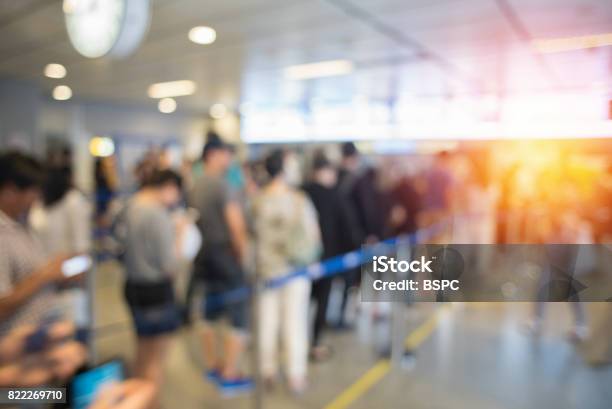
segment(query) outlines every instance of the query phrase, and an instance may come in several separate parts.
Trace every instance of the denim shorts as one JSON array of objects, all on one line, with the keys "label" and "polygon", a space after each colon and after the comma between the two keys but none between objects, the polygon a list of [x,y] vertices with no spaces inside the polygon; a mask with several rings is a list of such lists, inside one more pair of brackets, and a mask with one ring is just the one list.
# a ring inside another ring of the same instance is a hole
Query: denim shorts
[{"label": "denim shorts", "polygon": [[170,281],[160,283],[126,283],[125,290],[126,299],[131,313],[137,334],[141,337],[147,337],[161,335],[173,332],[181,326],[181,314],[180,309],[175,300],[173,285]]}]

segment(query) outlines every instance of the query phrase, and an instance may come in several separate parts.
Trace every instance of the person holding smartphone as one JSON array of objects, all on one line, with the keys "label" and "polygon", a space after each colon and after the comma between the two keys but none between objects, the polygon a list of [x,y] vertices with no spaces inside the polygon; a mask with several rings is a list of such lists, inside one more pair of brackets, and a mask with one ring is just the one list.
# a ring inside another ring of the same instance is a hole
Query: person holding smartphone
[{"label": "person holding smartphone", "polygon": [[29,211],[32,205],[39,196],[41,186],[45,177],[41,165],[32,157],[16,152],[0,153],[0,337],[21,325],[39,325],[52,314],[56,305],[54,285],[70,280],[62,273],[62,266],[67,257],[62,255],[57,255],[50,259],[46,259],[38,241],[26,222]]},{"label": "person holding smartphone", "polygon": [[120,221],[125,229],[124,246],[125,250],[124,259],[126,275],[125,296],[132,316],[138,339],[136,365],[136,376],[153,382],[158,392],[162,382],[163,361],[172,333],[181,325],[181,316],[174,292],[174,276],[177,268],[178,244],[176,230],[170,209],[179,203],[181,196],[182,179],[178,174],[170,170],[156,171],[144,182],[143,186],[127,204]]},{"label": "person holding smartphone", "polygon": [[71,285],[62,287],[58,294],[58,304],[63,310],[61,315],[77,323],[78,327],[84,330],[89,326],[89,309],[87,299],[85,272],[91,260],[87,255],[91,249],[92,223],[92,209],[90,204],[83,193],[76,188],[73,183],[73,172],[69,166],[47,166],[45,182],[42,189],[41,199],[35,203],[29,215],[29,224],[38,237],[47,256],[52,257],[63,254],[70,254],[79,255],[64,264],[63,269],[66,275],[80,276]]}]

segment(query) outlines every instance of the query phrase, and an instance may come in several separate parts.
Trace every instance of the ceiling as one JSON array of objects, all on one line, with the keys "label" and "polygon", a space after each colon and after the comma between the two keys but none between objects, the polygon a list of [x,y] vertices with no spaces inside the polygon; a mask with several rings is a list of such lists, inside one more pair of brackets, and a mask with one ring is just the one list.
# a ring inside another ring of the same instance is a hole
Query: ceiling
[{"label": "ceiling", "polygon": [[[61,81],[71,86],[76,98],[139,103],[154,106],[156,102],[147,97],[147,88],[151,83],[183,79],[192,79],[199,85],[196,95],[178,98],[179,108],[200,111],[219,101],[234,107],[245,101],[258,104],[293,104],[312,99],[347,100],[358,95],[374,99],[395,99],[405,95],[417,97],[491,93],[501,94],[597,90],[604,93],[612,91],[612,46],[553,54],[536,54],[530,44],[531,39],[577,36],[612,32],[612,1],[600,0],[216,0],[151,0],[152,18],[150,29],[141,47],[125,60],[89,60],[77,54],[69,43],[64,25],[61,0],[0,0],[0,78],[33,81],[50,90]],[[282,71],[286,66],[335,59],[349,59],[355,63],[357,71],[347,76],[295,82],[283,79]],[[195,45],[187,39],[187,31],[195,25],[207,25],[217,29],[217,41],[210,46]],[[43,67],[52,61],[67,66],[68,75],[63,81],[43,77]]]}]

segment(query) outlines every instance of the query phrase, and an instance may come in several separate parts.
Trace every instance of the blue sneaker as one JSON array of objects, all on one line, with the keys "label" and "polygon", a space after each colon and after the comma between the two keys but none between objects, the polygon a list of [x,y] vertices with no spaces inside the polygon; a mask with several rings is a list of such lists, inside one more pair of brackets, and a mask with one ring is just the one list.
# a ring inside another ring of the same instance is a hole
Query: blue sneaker
[{"label": "blue sneaker", "polygon": [[217,384],[221,378],[220,373],[217,369],[213,369],[211,370],[207,370],[205,373],[205,377],[208,381],[212,383]]},{"label": "blue sneaker", "polygon": [[230,397],[235,396],[242,393],[247,393],[253,390],[254,386],[254,382],[251,378],[241,377],[242,378],[231,379],[231,380],[220,378],[218,379],[217,384],[219,390],[224,397]]}]

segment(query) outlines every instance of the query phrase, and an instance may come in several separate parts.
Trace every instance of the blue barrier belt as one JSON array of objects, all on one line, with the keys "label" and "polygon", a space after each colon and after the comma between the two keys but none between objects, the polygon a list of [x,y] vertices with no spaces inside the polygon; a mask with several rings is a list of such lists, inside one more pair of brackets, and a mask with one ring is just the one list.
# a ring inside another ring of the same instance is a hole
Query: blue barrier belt
[{"label": "blue barrier belt", "polygon": [[[448,224],[447,220],[410,234],[397,236],[371,245],[306,266],[295,269],[282,276],[270,279],[264,282],[263,287],[265,291],[279,288],[300,277],[306,277],[311,280],[317,280],[322,278],[331,277],[360,266],[370,260],[375,255],[380,254],[383,249],[395,248],[400,245],[408,245],[412,246],[427,240],[441,231]],[[247,300],[253,292],[253,285],[244,285],[223,293],[208,296],[204,302],[207,310],[218,310],[227,305],[241,302]],[[111,254],[103,253],[96,256],[97,262],[107,261],[115,257]]]},{"label": "blue barrier belt", "polygon": [[[342,254],[307,266],[295,269],[282,276],[266,280],[263,286],[264,290],[270,290],[279,288],[300,277],[306,277],[311,280],[316,280],[337,275],[343,272],[360,266],[370,260],[384,249],[394,248],[400,245],[408,245],[412,246],[427,240],[441,231],[449,222],[442,222],[410,234],[397,236],[372,245],[365,246],[361,249]],[[229,304],[245,301],[251,296],[253,290],[252,286],[245,285],[221,294],[215,294],[207,297],[204,301],[207,310],[218,310]]]}]

